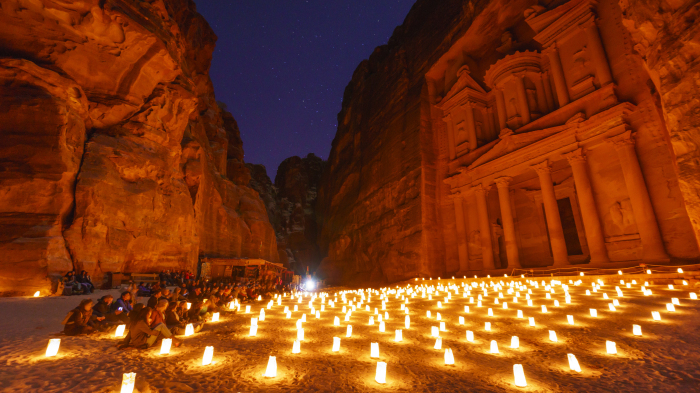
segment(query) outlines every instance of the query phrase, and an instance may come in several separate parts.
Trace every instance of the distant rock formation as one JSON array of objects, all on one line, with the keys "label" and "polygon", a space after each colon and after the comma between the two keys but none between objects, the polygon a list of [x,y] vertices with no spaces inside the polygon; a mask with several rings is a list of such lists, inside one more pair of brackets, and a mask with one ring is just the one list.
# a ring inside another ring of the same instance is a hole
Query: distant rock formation
[{"label": "distant rock formation", "polygon": [[105,272],[149,272],[164,269],[195,269],[199,256],[258,257],[278,262],[276,240],[263,203],[255,191],[247,187],[251,175],[243,162],[242,142],[234,118],[217,104],[208,72],[216,37],[191,0],[159,0],[147,2],[131,0],[66,2],[45,0],[6,0],[0,7],[0,139],[0,254],[0,294],[14,294],[48,290],[47,276],[85,269],[97,279]]},{"label": "distant rock formation", "polygon": [[269,219],[276,231],[280,261],[286,264],[298,274],[306,273],[308,267],[310,274],[315,271],[323,258],[317,245],[318,229],[318,219],[316,211],[317,189],[326,163],[320,158],[311,153],[304,158],[293,156],[283,161],[278,168],[274,186],[270,180],[263,165],[246,164],[252,175],[250,187],[258,191],[267,207]]}]

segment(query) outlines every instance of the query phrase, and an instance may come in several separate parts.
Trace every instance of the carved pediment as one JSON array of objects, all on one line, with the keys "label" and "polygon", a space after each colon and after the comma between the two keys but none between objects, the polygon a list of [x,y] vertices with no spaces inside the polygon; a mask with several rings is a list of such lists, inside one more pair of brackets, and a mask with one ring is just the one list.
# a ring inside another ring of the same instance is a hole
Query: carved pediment
[{"label": "carved pediment", "polygon": [[468,168],[471,169],[486,163],[530,145],[536,142],[563,131],[569,128],[569,126],[559,126],[557,127],[517,134],[505,134],[500,137],[500,141],[487,152],[470,164]]},{"label": "carved pediment", "polygon": [[461,92],[466,89],[470,89],[483,95],[487,93],[469,74],[470,72],[468,66],[464,65],[458,70],[458,79],[443,99],[439,102],[438,106],[442,108],[449,106],[452,106],[450,101]]}]

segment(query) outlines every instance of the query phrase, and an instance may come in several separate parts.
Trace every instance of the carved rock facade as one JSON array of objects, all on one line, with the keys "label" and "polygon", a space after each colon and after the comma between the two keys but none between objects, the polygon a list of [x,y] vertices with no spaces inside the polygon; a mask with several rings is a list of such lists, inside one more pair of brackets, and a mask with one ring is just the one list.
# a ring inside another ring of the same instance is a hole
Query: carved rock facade
[{"label": "carved rock facade", "polygon": [[[683,87],[671,86],[670,65],[675,57],[662,48],[664,40],[696,38],[694,25],[686,35],[679,30],[685,22],[673,22],[670,15],[688,15],[698,10],[688,5],[669,10],[659,36],[649,37],[652,16],[632,2],[572,0],[541,2],[538,6],[528,1],[463,2],[461,9],[445,2],[418,1],[390,41],[359,66],[347,88],[326,175],[320,191],[320,211],[325,220],[320,239],[329,252],[319,271],[333,281],[367,280],[394,281],[418,276],[463,275],[545,266],[565,267],[583,263],[599,266],[636,261],[664,263],[670,260],[697,260],[700,254],[696,213],[697,154],[693,140],[693,77],[697,75],[686,55],[687,68],[675,71]],[[642,41],[656,49],[645,55],[648,68],[657,70],[651,78],[634,42]],[[694,55],[693,45],[686,45],[684,51]]]},{"label": "carved rock facade", "polygon": [[234,119],[216,104],[208,71],[216,37],[190,0],[140,2],[127,0],[74,2],[8,0],[0,4],[0,108],[0,134],[5,142],[0,149],[0,246],[3,256],[0,266],[0,293],[30,293],[48,288],[46,276],[83,268],[98,277],[109,271],[146,272],[161,269],[194,269],[199,255],[260,257],[277,262],[276,240],[262,202],[255,191],[247,187],[250,176],[243,163],[242,144]]}]

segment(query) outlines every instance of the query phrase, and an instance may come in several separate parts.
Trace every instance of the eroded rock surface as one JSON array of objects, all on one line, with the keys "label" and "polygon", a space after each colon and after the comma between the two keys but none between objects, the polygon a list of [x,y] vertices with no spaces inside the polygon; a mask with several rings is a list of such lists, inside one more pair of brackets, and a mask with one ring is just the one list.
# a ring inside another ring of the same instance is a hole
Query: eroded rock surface
[{"label": "eroded rock surface", "polygon": [[265,202],[270,220],[276,232],[280,261],[299,274],[305,274],[307,270],[311,273],[316,270],[322,259],[319,247],[317,243],[319,220],[316,209],[316,204],[319,184],[326,162],[312,153],[303,158],[296,156],[291,157],[283,161],[278,168],[274,185],[269,178],[263,165],[246,164],[252,173],[251,187],[258,191],[261,197]]},{"label": "eroded rock surface", "polygon": [[235,120],[216,103],[208,71],[216,37],[190,0],[140,2],[127,0],[70,2],[47,0],[10,0],[0,3],[0,134],[5,142],[0,149],[0,249],[4,251],[0,266],[0,293],[26,293],[47,289],[47,276],[73,269],[86,269],[97,278],[109,271],[147,272],[165,268],[194,269],[198,256],[246,256],[278,261],[275,236],[262,201],[247,185],[250,175],[243,162],[242,142]]}]

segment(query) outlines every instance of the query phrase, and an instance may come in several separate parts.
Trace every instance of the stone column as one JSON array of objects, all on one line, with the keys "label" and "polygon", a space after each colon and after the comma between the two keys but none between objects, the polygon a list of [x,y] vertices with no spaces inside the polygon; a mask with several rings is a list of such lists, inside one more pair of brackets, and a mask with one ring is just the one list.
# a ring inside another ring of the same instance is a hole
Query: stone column
[{"label": "stone column", "polygon": [[469,149],[472,151],[477,148],[477,142],[476,127],[474,118],[473,107],[473,103],[469,102],[461,106],[465,112],[465,118],[467,131],[469,140],[468,143]]},{"label": "stone column", "polygon": [[544,115],[548,112],[548,107],[545,95],[545,91],[543,83],[543,78],[542,74],[537,74],[534,79],[536,89],[538,108],[541,114]]},{"label": "stone column", "polygon": [[450,160],[454,160],[456,155],[455,150],[455,143],[454,128],[452,120],[451,114],[448,114],[443,117],[443,121],[445,122],[447,130],[448,142],[448,148],[449,156]]},{"label": "stone column", "polygon": [[547,160],[534,166],[539,178],[549,234],[554,262],[554,266],[564,266],[568,265],[568,254],[563,231],[557,202],[551,176],[551,168]]},{"label": "stone column", "polygon": [[547,49],[547,54],[549,58],[552,75],[554,79],[557,96],[559,103],[559,107],[563,107],[569,103],[569,98],[568,89],[556,44]]},{"label": "stone column", "polygon": [[487,126],[489,130],[489,141],[496,139],[498,136],[499,132],[500,131],[496,130],[496,126],[494,123],[493,112],[493,108],[491,107],[486,107],[485,112],[485,118]]},{"label": "stone column", "polygon": [[481,184],[473,187],[476,196],[480,235],[482,250],[483,270],[495,270],[494,258],[493,253],[491,231],[491,226],[489,222],[486,198],[488,188]]},{"label": "stone column", "polygon": [[523,121],[523,126],[529,123],[531,118],[530,115],[530,111],[527,96],[523,79],[525,75],[521,73],[519,74],[514,74],[516,85],[516,92],[520,114]]},{"label": "stone column", "polygon": [[651,261],[668,260],[669,258],[665,251],[664,246],[648,191],[635,149],[633,136],[629,130],[617,136],[611,138],[618,155],[636,222],[643,247],[643,259]]},{"label": "stone column", "polygon": [[585,31],[587,36],[588,46],[591,50],[592,54],[592,58],[596,71],[596,75],[601,86],[607,85],[613,81],[611,74],[604,47],[600,37],[598,28],[594,20],[582,27]]},{"label": "stone column", "polygon": [[457,234],[458,255],[459,261],[460,271],[465,271],[469,270],[468,261],[468,249],[465,218],[463,206],[463,197],[459,193],[452,196],[455,210]]},{"label": "stone column", "polygon": [[507,115],[504,96],[500,88],[494,88],[496,97],[497,108],[499,124],[499,135],[501,131],[507,127]]},{"label": "stone column", "polygon": [[605,244],[604,235],[597,207],[593,193],[585,157],[583,150],[580,148],[567,154],[566,157],[572,169],[576,189],[585,231],[591,257],[590,263],[599,263],[610,262]]},{"label": "stone column", "polygon": [[501,216],[503,221],[503,226],[506,250],[508,262],[508,267],[513,268],[520,268],[521,266],[519,259],[519,250],[518,250],[513,217],[510,200],[509,188],[509,184],[512,178],[508,177],[503,177],[495,179],[497,185],[501,212]]},{"label": "stone column", "polygon": [[553,95],[551,86],[549,73],[547,72],[542,74],[543,85],[544,84],[546,103],[547,101],[548,112],[551,112],[555,110],[554,98]]}]

